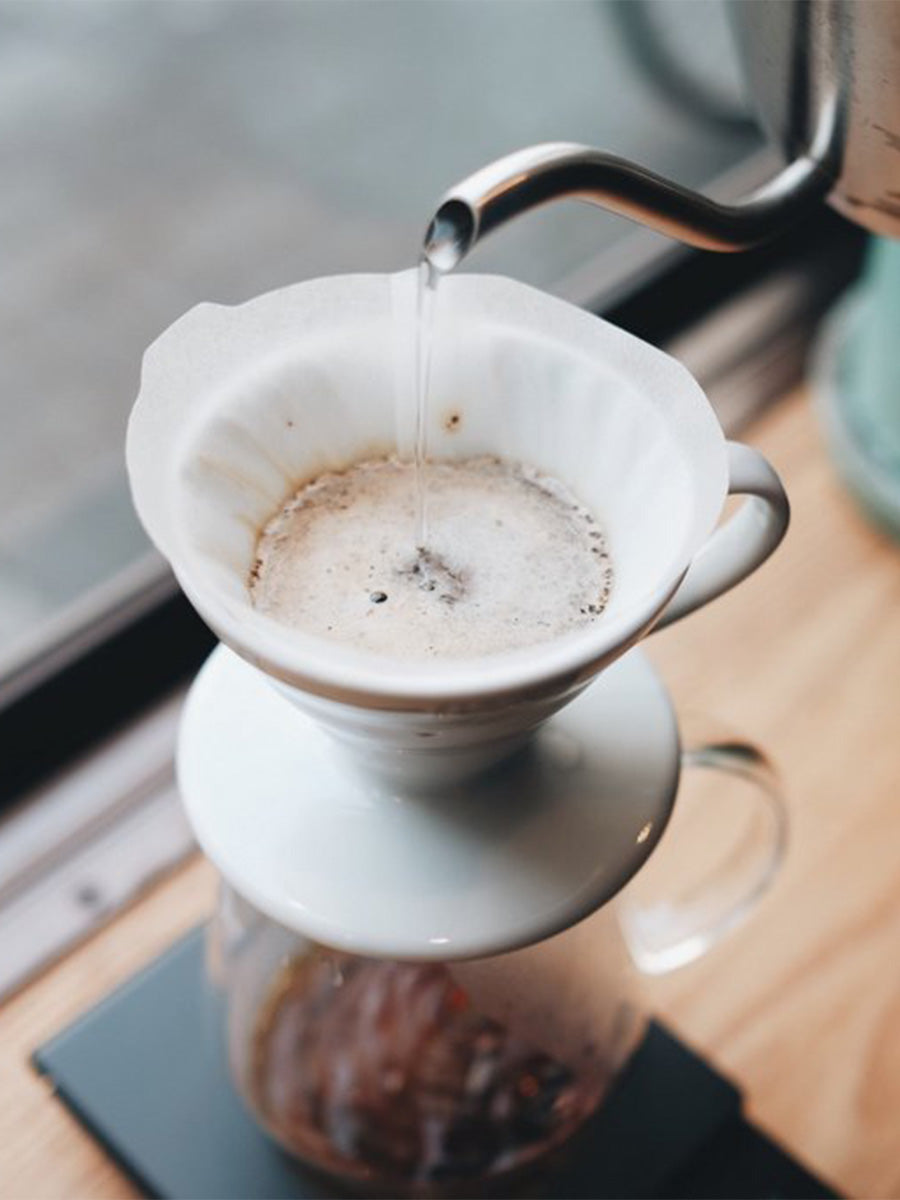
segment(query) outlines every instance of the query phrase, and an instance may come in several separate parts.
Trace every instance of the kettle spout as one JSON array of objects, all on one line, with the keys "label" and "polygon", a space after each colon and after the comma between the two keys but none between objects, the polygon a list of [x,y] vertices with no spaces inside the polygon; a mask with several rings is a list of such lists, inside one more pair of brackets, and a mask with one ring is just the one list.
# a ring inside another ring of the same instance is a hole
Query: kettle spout
[{"label": "kettle spout", "polygon": [[677,184],[633,162],[579,144],[549,143],[530,146],[490,163],[447,191],[428,226],[423,245],[423,258],[440,274],[453,269],[484,236],[517,216],[558,199],[579,199],[626,217],[695,247],[720,251],[746,250],[780,233],[829,193],[835,176],[830,154],[818,147],[793,161],[769,182],[738,203],[724,204]]}]

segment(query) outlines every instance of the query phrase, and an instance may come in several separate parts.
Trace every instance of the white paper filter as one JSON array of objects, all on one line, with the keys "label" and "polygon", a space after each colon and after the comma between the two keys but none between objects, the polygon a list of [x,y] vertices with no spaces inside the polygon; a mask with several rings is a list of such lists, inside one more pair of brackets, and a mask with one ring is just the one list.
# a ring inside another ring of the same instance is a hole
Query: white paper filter
[{"label": "white paper filter", "polygon": [[[127,460],[134,500],[142,522],[200,611],[215,628],[218,610],[240,620],[248,634],[272,624],[251,608],[247,580],[259,531],[290,494],[321,471],[343,468],[362,457],[409,450],[415,364],[416,271],[391,276],[339,276],[298,284],[233,307],[203,304],[184,315],[145,354],[140,392],[128,429]],[[428,434],[431,455],[461,457],[488,452],[527,462],[559,478],[596,513],[608,537],[615,573],[613,596],[603,622],[626,615],[667,582],[674,584],[717,522],[727,486],[721,430],[699,386],[675,360],[602,320],[529,287],[499,277],[451,276],[442,281],[437,303]],[[450,410],[460,418],[450,431],[444,424]]]}]

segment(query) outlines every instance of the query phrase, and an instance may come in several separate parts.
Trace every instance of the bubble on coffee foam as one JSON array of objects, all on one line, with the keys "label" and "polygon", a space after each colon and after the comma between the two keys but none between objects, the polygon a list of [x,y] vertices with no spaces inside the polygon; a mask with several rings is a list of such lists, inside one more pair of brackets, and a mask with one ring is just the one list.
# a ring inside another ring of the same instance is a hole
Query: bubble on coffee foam
[{"label": "bubble on coffee foam", "polygon": [[430,543],[426,548],[414,547],[415,484],[413,464],[392,459],[367,460],[338,473],[325,473],[302,488],[264,528],[248,583],[255,606],[283,624],[397,658],[471,657],[527,646],[589,625],[602,614],[612,587],[612,570],[606,543],[595,517],[559,482],[532,468],[487,456],[465,460],[437,460],[428,467]]}]

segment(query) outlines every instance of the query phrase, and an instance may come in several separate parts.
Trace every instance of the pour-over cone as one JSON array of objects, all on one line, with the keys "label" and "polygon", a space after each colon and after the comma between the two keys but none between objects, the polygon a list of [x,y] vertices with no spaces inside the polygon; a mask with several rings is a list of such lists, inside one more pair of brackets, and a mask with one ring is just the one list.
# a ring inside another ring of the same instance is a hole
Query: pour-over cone
[{"label": "pour-over cone", "polygon": [[[397,662],[280,626],[253,608],[248,584],[260,529],[298,487],[324,471],[345,468],[356,460],[408,450],[410,398],[415,395],[415,272],[394,276],[346,276],[303,283],[232,308],[201,304],[176,323],[148,350],[128,434],[128,467],[135,504],[144,525],[198,611],[223,641],[277,682],[284,692],[383,773],[437,780],[470,773],[515,749],[533,728],[628,648],[657,620],[719,516],[728,486],[728,453],[722,432],[700,388],[683,368],[667,355],[582,310],[510,280],[487,277],[450,277],[441,283],[434,339],[428,433],[429,454],[451,458],[487,454],[523,461],[561,480],[599,518],[607,537],[616,577],[608,609],[589,629],[529,648],[470,660]],[[735,578],[734,563],[717,584],[720,591]]]}]

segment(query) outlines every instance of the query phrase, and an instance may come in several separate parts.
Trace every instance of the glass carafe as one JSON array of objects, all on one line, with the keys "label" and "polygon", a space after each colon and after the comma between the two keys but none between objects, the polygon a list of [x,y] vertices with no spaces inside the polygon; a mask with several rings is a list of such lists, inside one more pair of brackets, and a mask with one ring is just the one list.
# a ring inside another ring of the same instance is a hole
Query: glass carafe
[{"label": "glass carafe", "polygon": [[682,781],[674,816],[659,848],[621,895],[563,933],[505,954],[475,960],[413,962],[357,956],[323,946],[267,918],[226,884],[208,938],[210,974],[223,993],[229,1061],[237,1088],[259,1124],[288,1152],[353,1189],[385,1195],[497,1195],[540,1164],[547,1167],[606,1098],[644,1035],[647,1017],[640,976],[669,970],[699,956],[750,911],[774,875],[786,841],[783,807],[770,769],[752,746],[724,737],[684,752]]}]

